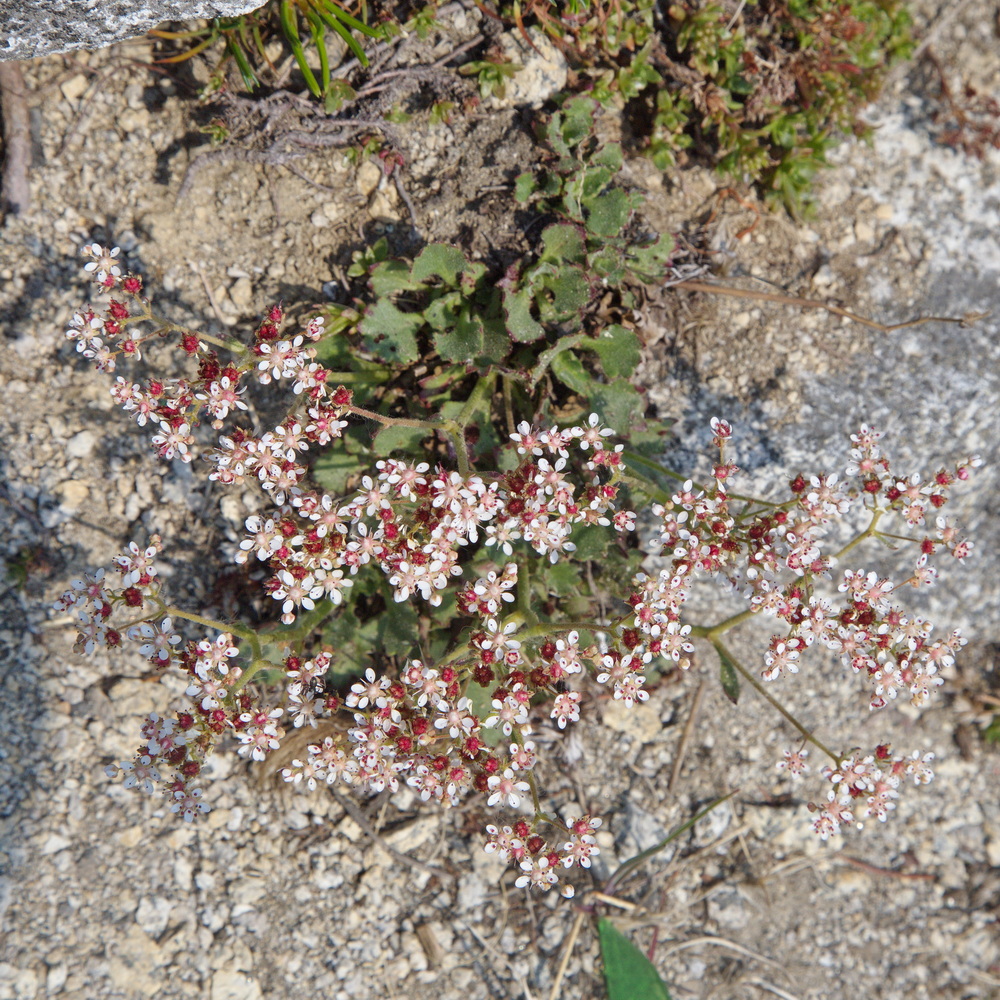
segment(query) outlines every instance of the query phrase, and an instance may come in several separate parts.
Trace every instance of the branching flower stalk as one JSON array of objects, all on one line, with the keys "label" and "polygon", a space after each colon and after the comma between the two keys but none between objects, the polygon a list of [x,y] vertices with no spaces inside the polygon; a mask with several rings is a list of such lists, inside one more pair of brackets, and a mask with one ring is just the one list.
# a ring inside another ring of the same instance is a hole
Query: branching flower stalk
[{"label": "branching flower stalk", "polygon": [[[874,429],[865,425],[852,435],[846,474],[795,475],[780,502],[728,492],[738,470],[726,455],[733,428],[721,418],[711,422],[719,458],[707,484],[681,480],[672,494],[640,479],[651,463],[630,462],[599,417],[539,428],[520,421],[501,450],[499,470],[475,471],[466,432],[495,399],[511,413],[509,380],[483,374],[457,416],[414,421],[356,405],[351,391],[317,360],[313,345],[325,335],[322,320],[310,320],[301,334],[282,336],[282,310],[273,308],[235,362],[222,362],[204,338],[177,329],[178,348],[198,365],[193,379],[117,380],[111,394],[152,436],[159,456],[191,463],[197,450],[195,428],[203,412],[217,431],[248,408],[242,398],[248,383],[289,383],[297,402],[279,425],[263,433],[229,426],[209,453],[210,479],[234,487],[256,482],[271,506],[248,518],[235,562],[267,568],[266,590],[279,605],[284,628],[266,634],[171,607],[161,596],[155,563],[163,542],[133,543],[116,560],[117,582],[100,570],[73,584],[56,605],[76,615],[80,652],[132,643],[156,666],[184,673],[190,703],[172,718],[147,717],[135,757],[107,768],[148,793],[166,792],[172,810],[190,821],[209,808],[197,783],[208,756],[231,737],[243,757],[264,762],[279,746],[288,726],[332,729],[281,772],[286,781],[310,790],[341,781],[374,792],[406,786],[448,808],[472,793],[499,816],[486,826],[486,850],[518,866],[517,885],[574,893],[563,872],[592,864],[600,818],[544,809],[533,734],[543,713],[561,730],[579,721],[586,696],[600,685],[629,709],[649,699],[648,679],[690,667],[696,637],[708,640],[720,655],[726,692],[743,676],[804,738],[777,765],[795,779],[806,770],[806,741],[830,757],[825,798],[811,805],[814,831],[825,839],[870,817],[885,820],[907,778],[918,784],[931,780],[930,752],[896,755],[887,744],[840,753],[821,742],[767,688],[799,669],[801,654],[813,644],[834,651],[867,688],[871,712],[901,697],[923,706],[964,641],[957,632],[932,640],[933,625],[896,604],[901,588],[930,586],[942,553],[963,561],[973,547],[939,511],[980,461],[971,457],[924,480],[893,473]],[[330,684],[338,652],[311,640],[322,619],[341,613],[356,581],[381,573],[396,604],[449,609],[450,646],[430,661],[406,658],[378,674],[373,665],[345,691]],[[635,537],[637,514],[625,505],[630,481],[652,495],[662,570],[609,583],[628,596],[609,617],[561,616],[540,570],[571,561],[585,532],[608,530],[624,542]],[[443,433],[451,443],[457,469],[386,457],[341,498],[310,488],[302,453],[336,443],[349,418]],[[123,272],[117,251],[93,244],[83,249],[93,278],[113,297],[104,312],[88,308],[74,317],[67,334],[103,372],[140,353],[132,327],[140,320],[156,323],[138,277]],[[863,568],[839,570],[836,564],[872,538],[917,544],[919,552],[900,585]],[[747,602],[747,608],[711,626],[686,623],[690,586],[700,575],[712,578]],[[758,677],[729,652],[722,635],[756,615],[776,623]],[[826,534],[853,511],[864,512],[868,525],[832,555],[822,552]],[[173,620],[187,620],[218,634],[184,643]],[[912,534],[879,530],[889,515],[902,519]],[[825,596],[825,581],[833,581],[837,597]]]}]

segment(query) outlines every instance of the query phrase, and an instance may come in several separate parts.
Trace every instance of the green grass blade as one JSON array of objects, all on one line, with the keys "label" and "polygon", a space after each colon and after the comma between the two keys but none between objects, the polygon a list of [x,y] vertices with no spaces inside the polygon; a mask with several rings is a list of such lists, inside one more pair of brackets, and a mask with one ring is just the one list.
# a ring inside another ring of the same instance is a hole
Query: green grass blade
[{"label": "green grass blade", "polygon": [[306,59],[304,50],[299,39],[295,11],[290,0],[282,0],[279,10],[280,21],[282,29],[310,92],[317,98],[322,97],[322,92],[316,79]]}]

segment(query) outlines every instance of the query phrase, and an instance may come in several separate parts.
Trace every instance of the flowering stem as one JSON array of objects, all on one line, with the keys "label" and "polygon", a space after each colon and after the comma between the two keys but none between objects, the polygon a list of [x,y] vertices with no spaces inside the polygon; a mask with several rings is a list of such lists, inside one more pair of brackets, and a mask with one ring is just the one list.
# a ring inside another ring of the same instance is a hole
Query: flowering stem
[{"label": "flowering stem", "polygon": [[237,624],[225,623],[163,604],[158,601],[160,608],[159,614],[163,614],[173,618],[181,618],[221,632],[230,632],[248,641],[253,641],[257,635],[250,629]]},{"label": "flowering stem", "polygon": [[633,870],[649,858],[663,850],[674,840],[689,829],[702,818],[734,795],[735,790],[713,801],[683,824],[671,831],[665,839],[660,842],[621,864],[605,885],[603,890],[605,894],[613,894],[615,887]]},{"label": "flowering stem", "polygon": [[796,719],[784,706],[768,693],[762,684],[738,661],[721,641],[716,637],[709,636],[710,640],[721,657],[732,665],[755,690],[763,698],[785,718],[807,740],[828,756],[835,764],[839,764],[841,758],[818,740],[810,730]]},{"label": "flowering stem", "polygon": [[[657,462],[630,450],[624,450],[623,456],[629,466],[633,467],[632,474],[644,484],[648,490],[654,491],[652,497],[660,502],[667,502],[670,498],[664,491],[642,476],[634,472],[634,467],[639,466],[662,474],[676,481],[683,483],[688,481],[690,477],[677,472]],[[772,509],[781,505],[759,498],[741,494],[727,493],[728,499],[743,502],[760,504],[768,509]],[[699,490],[706,490],[705,486],[701,484],[695,484]]]},{"label": "flowering stem", "polygon": [[347,404],[342,408],[361,417],[380,423],[384,426],[397,426],[415,428],[426,428],[429,432],[442,429],[443,421],[420,420],[408,418],[390,417],[353,404]]},{"label": "flowering stem", "polygon": [[868,538],[879,534],[876,530],[877,524],[885,512],[878,510],[873,510],[869,525],[850,542],[843,547],[834,555],[833,559],[839,559],[859,545]]}]

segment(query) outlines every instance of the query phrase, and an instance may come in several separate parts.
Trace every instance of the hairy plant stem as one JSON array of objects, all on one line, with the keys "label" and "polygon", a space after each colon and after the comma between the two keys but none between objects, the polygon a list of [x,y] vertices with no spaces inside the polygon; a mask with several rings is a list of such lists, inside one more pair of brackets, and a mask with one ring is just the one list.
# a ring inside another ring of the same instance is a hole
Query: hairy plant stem
[{"label": "hairy plant stem", "polygon": [[611,895],[619,883],[632,871],[648,859],[663,850],[674,840],[689,829],[702,818],[734,795],[734,791],[716,799],[684,823],[671,831],[665,839],[624,862],[620,865],[604,886],[603,890],[605,894]]},{"label": "hairy plant stem", "polygon": [[832,751],[816,737],[805,725],[801,723],[776,699],[772,696],[750,671],[745,668],[733,655],[719,638],[711,638],[711,642],[719,654],[725,658],[757,692],[762,697],[792,725],[803,737],[807,741],[812,744],[828,756],[835,764],[839,764],[841,757]]},{"label": "hairy plant stem", "polygon": [[[692,626],[690,635],[708,639],[723,659],[728,661],[754,689],[780,713],[804,738],[830,757],[836,765],[841,759],[814,736],[812,732],[801,723],[770,694],[751,672],[747,670],[723,643],[721,637],[726,632],[752,618],[756,613],[752,608],[731,616],[712,626]],[[868,538],[878,536],[877,525],[885,511],[872,510],[869,525],[837,552],[833,558],[838,559],[854,549]],[[811,574],[800,574],[790,586],[796,587],[808,579]]]},{"label": "hairy plant stem", "polygon": [[[641,482],[654,499],[661,503],[671,502],[668,493],[634,470],[635,465],[656,472],[682,483],[686,482],[691,478],[630,450],[624,450],[623,457],[630,467],[629,474]],[[726,493],[728,499],[748,503],[758,504],[769,510],[779,508],[785,505],[748,495],[735,493]],[[706,485],[695,483],[696,488],[707,492]]]}]

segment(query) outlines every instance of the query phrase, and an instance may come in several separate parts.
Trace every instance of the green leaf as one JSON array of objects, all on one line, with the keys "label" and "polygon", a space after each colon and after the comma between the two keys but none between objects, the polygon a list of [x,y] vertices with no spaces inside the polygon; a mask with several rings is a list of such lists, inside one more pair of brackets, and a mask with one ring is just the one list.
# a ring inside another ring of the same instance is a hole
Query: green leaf
[{"label": "green leaf", "polygon": [[375,454],[381,457],[385,457],[396,451],[416,452],[422,443],[429,435],[429,431],[425,428],[413,428],[401,426],[388,426],[380,429],[374,439],[372,447]]},{"label": "green leaf", "polygon": [[637,336],[631,331],[621,325],[613,325],[606,328],[597,338],[581,340],[581,347],[595,351],[599,355],[604,372],[608,377],[633,375],[640,360],[640,346]]},{"label": "green leaf", "polygon": [[644,423],[645,402],[636,389],[624,377],[616,377],[606,384],[598,383],[591,395],[592,408],[601,416],[603,422],[620,434],[626,437],[631,427]]},{"label": "green leaf", "polygon": [[622,190],[615,188],[588,202],[587,230],[595,236],[610,238],[618,237],[627,224],[636,205],[636,197]]},{"label": "green leaf", "polygon": [[500,318],[483,320],[484,334],[482,352],[478,362],[489,364],[499,364],[507,358],[511,350],[511,337],[504,322]]},{"label": "green leaf", "polygon": [[536,365],[531,371],[528,381],[529,391],[533,392],[538,383],[549,367],[553,358],[560,353],[578,345],[584,338],[584,334],[580,333],[560,337],[555,344],[539,354]]},{"label": "green leaf", "polygon": [[343,494],[346,490],[347,481],[353,476],[359,474],[370,465],[367,460],[342,448],[333,448],[320,455],[315,464],[313,474],[317,482],[326,489],[335,494]]},{"label": "green leaf", "polygon": [[531,314],[531,305],[533,297],[530,289],[526,288],[515,291],[507,290],[504,295],[504,306],[507,322],[507,328],[512,339],[517,342],[526,343],[536,341],[544,335],[544,329]]},{"label": "green leaf", "polygon": [[622,146],[618,143],[608,143],[596,152],[590,160],[590,164],[606,167],[614,173],[618,173],[622,169],[623,163]]},{"label": "green leaf", "polygon": [[586,370],[578,357],[571,351],[566,350],[553,357],[551,361],[551,369],[556,378],[573,391],[589,398],[594,391],[600,386]]},{"label": "green leaf", "polygon": [[455,323],[463,302],[462,294],[456,291],[436,296],[423,311],[424,318],[434,331],[442,331],[451,328]]},{"label": "green leaf", "polygon": [[546,228],[542,234],[543,251],[540,259],[544,261],[576,263],[582,263],[585,256],[585,247],[583,238],[579,230],[575,226],[563,224],[554,224]]},{"label": "green leaf", "polygon": [[518,203],[523,204],[528,201],[536,189],[536,182],[533,174],[528,171],[519,175],[515,180],[514,197]]},{"label": "green leaf", "polygon": [[410,268],[401,260],[388,260],[377,265],[372,271],[369,279],[374,293],[379,298],[388,297],[400,291],[413,291],[422,289],[423,285],[412,279],[410,273]]},{"label": "green leaf", "polygon": [[609,1000],[671,1000],[669,992],[654,966],[640,950],[606,918],[598,920],[598,931],[605,978]]},{"label": "green leaf", "polygon": [[675,245],[673,239],[669,236],[660,235],[652,242],[644,245],[629,247],[627,251],[627,266],[637,277],[646,282],[655,281],[663,277],[674,252]]},{"label": "green leaf", "polygon": [[416,362],[420,356],[416,335],[424,324],[422,314],[405,314],[386,299],[381,299],[368,312],[359,326],[360,331],[369,339],[368,347],[375,354],[386,361],[407,364]]},{"label": "green leaf", "polygon": [[[577,96],[566,102],[562,110],[559,128],[562,137],[566,144],[570,146],[577,145],[590,135],[593,128],[594,113],[597,106],[595,101],[585,96]],[[556,121],[555,115],[552,122]]]},{"label": "green leaf", "polygon": [[544,321],[557,322],[578,317],[590,300],[590,285],[582,268],[575,265],[558,266],[547,263],[541,263],[533,268],[528,277],[540,316]]},{"label": "green leaf", "polygon": [[419,632],[418,616],[412,601],[397,602],[387,595],[385,609],[376,616],[376,637],[385,655],[405,657],[413,651]]},{"label": "green leaf", "polygon": [[459,315],[451,328],[434,334],[433,338],[435,347],[441,358],[447,361],[470,363],[483,352],[484,332],[482,321],[476,316]]},{"label": "green leaf", "polygon": [[619,286],[624,280],[626,276],[626,264],[623,251],[618,246],[607,244],[599,250],[589,255],[587,259],[587,268],[592,275],[603,280],[605,284],[614,287]]},{"label": "green leaf", "polygon": [[569,561],[561,561],[543,571],[542,582],[548,587],[548,592],[560,597],[568,596],[578,592],[580,587],[580,567]]},{"label": "green leaf", "polygon": [[734,704],[738,703],[740,692],[739,677],[734,662],[724,649],[716,647],[720,660],[720,680],[726,697]]},{"label": "green leaf", "polygon": [[[605,528],[597,525],[584,525],[574,527],[570,538],[576,546],[576,550],[573,554],[574,561],[599,560],[604,556],[614,535]],[[580,589],[580,582],[578,577],[576,588]]]},{"label": "green leaf", "polygon": [[411,279],[415,282],[426,282],[428,278],[436,276],[442,279],[446,284],[454,286],[457,282],[459,274],[467,267],[466,258],[460,249],[444,244],[428,244],[420,253],[414,261],[410,273]]}]

